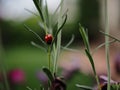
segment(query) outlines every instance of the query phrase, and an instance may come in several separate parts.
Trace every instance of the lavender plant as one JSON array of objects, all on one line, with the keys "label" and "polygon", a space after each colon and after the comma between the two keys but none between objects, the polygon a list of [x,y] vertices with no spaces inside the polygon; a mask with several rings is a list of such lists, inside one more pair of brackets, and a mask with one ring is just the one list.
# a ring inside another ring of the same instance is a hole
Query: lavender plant
[{"label": "lavender plant", "polygon": [[[95,77],[97,84],[97,88],[94,88],[83,85],[76,84],[77,87],[89,90],[107,90],[107,89],[110,90],[119,90],[120,88],[120,83],[112,80],[111,79],[110,77],[110,83],[107,82],[109,82],[108,77],[103,76],[105,77],[101,79],[105,80],[104,81],[103,83],[100,83],[99,78],[100,78],[102,77],[98,77],[97,73],[96,72],[94,61],[92,55],[94,52],[103,46],[107,44],[113,43],[117,41],[118,42],[120,42],[119,39],[115,38],[115,37],[110,35],[107,33],[100,31],[102,34],[113,39],[112,41],[108,41],[100,45],[96,48],[95,49],[91,54],[90,48],[89,39],[88,40],[87,30],[86,30],[80,25],[79,24],[80,29],[79,27],[80,33],[81,34],[85,47],[85,51],[86,55],[88,58],[91,64]],[[108,89],[108,84],[109,86],[109,88],[112,88],[110,89]],[[109,68],[110,70],[110,67]]]},{"label": "lavender plant", "polygon": [[[80,24],[79,28],[80,27],[79,31],[80,29],[80,34],[81,34],[86,50],[85,48],[85,52],[91,64],[96,80],[98,86],[96,87],[98,88],[92,88],[87,86],[76,84],[76,86],[82,88],[90,90],[118,90],[120,89],[120,85],[119,82],[112,81],[111,83],[111,79],[110,67],[109,58],[109,44],[117,41],[120,42],[120,40],[110,35],[109,34],[109,23],[108,10],[107,6],[108,2],[108,0],[105,0],[105,32],[100,31],[101,33],[105,35],[105,43],[102,44],[98,46],[95,50],[95,51],[101,47],[105,45],[106,60],[107,68],[107,73],[108,77],[103,78],[105,79],[105,82],[101,84],[97,75],[96,72],[94,61],[92,57],[92,53],[90,51],[90,46],[88,37],[87,32]],[[114,39],[111,41],[109,41],[109,37],[110,38]]]},{"label": "lavender plant", "polygon": [[[37,47],[45,50],[48,54],[48,67],[43,67],[43,69],[44,73],[48,76],[49,80],[49,85],[48,90],[66,90],[66,85],[63,80],[59,77],[57,75],[57,63],[61,49],[62,48],[66,49],[71,43],[73,41],[73,37],[68,44],[64,47],[61,46],[61,39],[62,29],[66,22],[67,18],[67,9],[64,14],[63,11],[63,0],[61,0],[61,2],[58,6],[54,13],[50,16],[46,0],[33,0],[34,4],[35,5],[37,10],[39,14],[40,15],[37,15],[33,12],[29,10],[26,10],[32,13],[38,17],[39,17],[39,23],[40,27],[44,30],[45,34],[44,41],[36,32],[26,25],[24,25],[26,29],[35,34],[38,39],[42,42],[43,46],[39,45],[32,41],[31,44]],[[105,48],[106,54],[106,59],[108,70],[108,76],[107,85],[106,83],[101,85],[100,81],[99,80],[98,76],[96,72],[94,61],[92,55],[94,52],[92,53],[90,49],[89,39],[87,34],[87,30],[85,30],[80,24],[79,26],[79,30],[83,40],[85,47],[85,51],[86,55],[88,58],[91,64],[95,77],[97,84],[97,89],[92,88],[87,86],[76,84],[77,87],[89,90],[105,90],[106,87],[107,89],[108,90],[119,90],[120,86],[119,83],[110,83],[110,73],[109,56],[109,44],[117,41],[120,42],[120,40],[110,35],[109,34],[108,18],[107,11],[107,0],[105,0],[106,11],[105,15],[106,19],[106,23],[105,34],[104,32],[100,32],[105,35],[105,43],[102,44],[95,49],[95,51],[101,47],[105,45],[106,49]],[[113,39],[113,41],[109,41],[109,37]],[[33,90],[31,88],[27,87],[29,90]],[[45,89],[41,87],[41,90],[43,90]],[[55,30],[55,34],[54,32]]]},{"label": "lavender plant", "polygon": [[26,10],[33,13],[40,19],[39,22],[40,27],[44,30],[45,34],[45,36],[43,40],[36,32],[26,25],[24,25],[26,29],[33,33],[34,34],[35,34],[38,39],[42,42],[43,46],[39,45],[32,41],[31,43],[35,46],[43,49],[48,53],[48,67],[43,67],[43,69],[44,73],[48,76],[49,80],[49,85],[48,89],[53,90],[66,90],[66,85],[63,81],[62,79],[57,76],[57,63],[61,48],[61,37],[62,29],[66,22],[67,18],[67,9],[64,14],[62,9],[63,5],[63,0],[61,0],[61,2],[58,6],[53,14],[54,15],[50,15],[48,9],[47,3],[46,0],[33,0],[33,2],[39,14],[40,15],[37,15],[33,12],[29,10]]}]

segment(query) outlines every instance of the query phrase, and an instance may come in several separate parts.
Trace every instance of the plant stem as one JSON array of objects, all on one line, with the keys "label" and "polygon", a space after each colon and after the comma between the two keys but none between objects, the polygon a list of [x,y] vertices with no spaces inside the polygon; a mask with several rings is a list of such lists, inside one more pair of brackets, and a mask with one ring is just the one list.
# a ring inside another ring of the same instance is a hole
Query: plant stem
[{"label": "plant stem", "polygon": [[[105,44],[106,42],[105,47],[106,61],[107,65],[107,69],[108,81],[107,90],[110,90],[110,77],[111,79],[110,71],[110,67],[109,54],[109,37],[107,36],[105,36]],[[109,34],[109,23],[108,10],[108,0],[105,0],[105,33],[108,34]]]},{"label": "plant stem", "polygon": [[51,56],[50,45],[48,48],[48,65],[50,71],[51,65]]},{"label": "plant stem", "polygon": [[[4,54],[3,50],[4,51],[3,49],[1,36],[0,38],[0,67],[2,71],[3,78],[5,87],[6,90],[10,90],[7,78],[6,73],[5,65],[4,62],[3,58]],[[0,30],[0,37],[1,35],[1,28]]]},{"label": "plant stem", "polygon": [[[55,52],[55,56],[54,67],[54,72],[57,72],[57,60],[60,53],[61,45],[61,30],[60,30],[57,37],[57,43],[56,50],[53,52]],[[61,0],[61,4],[60,9],[58,20],[58,30],[61,25],[62,23],[62,10],[63,4],[63,0]]]},{"label": "plant stem", "polygon": [[97,84],[98,84],[98,90],[101,90],[100,84],[97,74],[95,76]]}]

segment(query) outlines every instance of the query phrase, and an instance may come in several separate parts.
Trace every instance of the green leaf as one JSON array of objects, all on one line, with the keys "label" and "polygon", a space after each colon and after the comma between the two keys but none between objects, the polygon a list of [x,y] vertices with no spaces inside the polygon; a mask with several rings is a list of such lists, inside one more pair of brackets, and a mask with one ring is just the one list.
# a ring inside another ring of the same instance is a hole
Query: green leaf
[{"label": "green leaf", "polygon": [[47,52],[46,48],[43,47],[39,45],[32,41],[31,40],[31,44],[36,47],[41,49]]},{"label": "green leaf", "polygon": [[49,22],[49,15],[48,8],[47,1],[45,0],[45,6],[46,18],[46,23],[49,28],[50,23]]},{"label": "green leaf", "polygon": [[111,90],[120,90],[120,84],[118,83],[115,83],[111,84]]},{"label": "green leaf", "polygon": [[38,11],[43,22],[44,22],[43,12],[42,11],[40,5],[39,7],[40,3],[39,5],[39,0],[33,0],[34,3]]},{"label": "green leaf", "polygon": [[63,13],[62,17],[63,19],[65,15],[66,16],[68,12],[68,9],[65,9],[67,10]]},{"label": "green leaf", "polygon": [[53,16],[53,18],[56,16],[57,12],[61,6],[63,2],[61,1],[57,8],[56,9],[52,16]]},{"label": "green leaf", "polygon": [[[53,27],[53,31],[56,31],[58,27],[58,22],[55,23]],[[52,34],[55,35],[55,34]],[[55,33],[53,32],[53,33]]]},{"label": "green leaf", "polygon": [[88,51],[90,51],[90,47],[88,37],[83,27],[79,24],[79,30],[82,37],[84,43]]},{"label": "green leaf", "polygon": [[120,42],[120,39],[118,39],[102,31],[99,32],[103,34],[104,34],[104,35],[109,37],[119,42]]},{"label": "green leaf", "polygon": [[24,26],[27,30],[31,32],[35,35],[36,35],[36,36],[46,47],[46,44],[38,34],[31,29],[26,25],[24,23]]},{"label": "green leaf", "polygon": [[85,49],[86,54],[92,66],[93,71],[96,76],[96,72],[93,59],[91,55],[87,49]]},{"label": "green leaf", "polygon": [[73,34],[70,40],[64,47],[66,48],[71,45],[75,37]]},{"label": "green leaf", "polygon": [[43,4],[43,0],[38,0],[39,4],[42,10]]},{"label": "green leaf", "polygon": [[45,23],[41,22],[38,23],[41,28],[46,32],[47,31],[48,33],[48,28]]},{"label": "green leaf", "polygon": [[62,24],[58,29],[55,34],[54,39],[51,45],[53,45],[53,44],[55,41],[59,32],[61,31],[67,20],[67,15],[65,15],[65,18]]},{"label": "green leaf", "polygon": [[62,24],[58,29],[56,33],[56,36],[58,34],[65,24],[67,20],[67,15],[66,13],[65,18]]},{"label": "green leaf", "polygon": [[61,46],[62,49],[69,51],[76,52],[81,52],[78,50],[66,47]]},{"label": "green leaf", "polygon": [[54,78],[50,70],[49,69],[44,67],[43,70],[44,72],[48,77],[51,82],[55,79]]},{"label": "green leaf", "polygon": [[25,10],[34,15],[38,17],[40,16],[38,15],[32,11],[28,9],[25,8]]},{"label": "green leaf", "polygon": [[33,90],[31,88],[27,86],[26,88],[29,90]]},{"label": "green leaf", "polygon": [[[103,43],[101,44],[94,49],[92,53],[92,55],[99,49],[104,46],[105,46],[106,43]],[[116,40],[112,40],[108,42],[110,44],[116,42]]]},{"label": "green leaf", "polygon": [[88,90],[92,90],[94,89],[88,86],[76,84],[77,87],[83,89]]}]

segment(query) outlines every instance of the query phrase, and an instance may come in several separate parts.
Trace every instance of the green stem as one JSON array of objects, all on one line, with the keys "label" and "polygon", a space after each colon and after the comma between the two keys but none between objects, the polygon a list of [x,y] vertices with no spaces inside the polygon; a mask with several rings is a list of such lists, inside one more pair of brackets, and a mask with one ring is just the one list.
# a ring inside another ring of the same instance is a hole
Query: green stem
[{"label": "green stem", "polygon": [[[105,44],[106,42],[105,46],[106,60],[107,65],[107,69],[108,81],[107,90],[110,90],[110,79],[111,77],[110,72],[110,68],[109,55],[109,37],[107,36],[105,36]],[[108,10],[108,0],[105,0],[105,33],[108,34],[109,34],[109,23]]]},{"label": "green stem", "polygon": [[[60,53],[61,45],[61,29],[57,35],[57,45],[54,52],[56,53],[54,53],[55,55],[54,68],[54,72],[57,72],[57,60]],[[63,0],[61,0],[61,4],[60,9],[58,20],[58,30],[61,25],[62,23],[62,16],[63,4]]]},{"label": "green stem", "polygon": [[6,90],[10,90],[9,85],[6,74],[6,71],[4,67],[3,68],[3,73],[2,71],[4,80],[5,83],[5,86]]},{"label": "green stem", "polygon": [[48,48],[48,65],[50,71],[51,68],[51,56],[50,45]]},{"label": "green stem", "polygon": [[54,58],[54,62],[53,73],[57,72],[56,71],[56,66],[57,58],[57,54],[55,44],[53,44],[53,48]]},{"label": "green stem", "polygon": [[[5,87],[6,90],[10,90],[7,78],[6,73],[6,71],[4,61],[3,59],[4,55],[4,51],[3,53],[4,49],[3,51],[2,41],[1,37],[0,38],[0,51],[1,49],[0,54],[0,67],[2,71],[3,78]],[[0,36],[1,36],[1,29],[0,31]]]},{"label": "green stem", "polygon": [[96,81],[98,86],[98,90],[101,90],[100,83],[97,75],[95,75]]}]

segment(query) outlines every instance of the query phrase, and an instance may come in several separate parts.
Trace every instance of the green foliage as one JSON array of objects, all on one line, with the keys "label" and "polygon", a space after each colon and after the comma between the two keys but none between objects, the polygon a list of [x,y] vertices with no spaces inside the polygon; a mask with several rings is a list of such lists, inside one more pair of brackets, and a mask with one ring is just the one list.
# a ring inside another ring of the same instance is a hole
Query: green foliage
[{"label": "green foliage", "polygon": [[44,22],[44,19],[42,9],[41,11],[42,5],[42,0],[33,0],[34,3],[38,11],[43,22]]},{"label": "green foliage", "polygon": [[120,84],[118,83],[114,84],[111,85],[111,90],[120,90]]},{"label": "green foliage", "polygon": [[76,84],[76,86],[82,89],[89,90],[93,90],[93,88],[87,86]]},{"label": "green foliage", "polygon": [[84,42],[84,46],[85,45],[87,50],[90,52],[90,47],[89,43],[88,36],[86,33],[85,29],[79,24],[79,30],[81,35]]},{"label": "green foliage", "polygon": [[[94,61],[91,54],[90,50],[90,46],[88,38],[88,36],[85,31],[83,27],[80,25],[80,30],[79,28],[80,32],[80,33],[84,42],[85,47],[85,49],[86,47],[85,52],[90,62],[95,76],[98,87],[100,86],[99,80],[96,72]],[[101,90],[101,88],[98,89]],[[85,87],[84,86],[84,88],[85,88]]]},{"label": "green foliage", "polygon": [[89,59],[93,69],[94,74],[96,75],[96,72],[93,59],[90,53],[86,48],[85,50],[86,54]]},{"label": "green foliage", "polygon": [[[36,72],[40,70],[45,66],[47,66],[47,60],[46,53],[41,50],[37,49],[38,48],[28,47],[14,47],[10,49],[8,49],[6,50],[6,54],[7,56],[5,58],[5,62],[7,66],[7,71],[8,71],[14,68],[23,68],[21,69],[25,70],[26,76],[26,81],[27,81],[25,85],[26,86],[20,87],[19,87],[15,90],[30,90],[25,88],[27,87],[27,86],[33,90],[34,90],[35,87],[37,90],[41,90],[40,88],[42,84],[40,82],[36,77]],[[77,72],[79,73],[74,73],[74,76],[70,78],[67,82],[66,80],[68,89],[66,90],[77,90],[77,86],[76,88],[75,85],[76,83],[83,84],[87,85],[92,86],[94,82],[94,78],[92,76],[83,74],[84,73]],[[60,70],[59,72],[58,70],[59,74],[60,76],[61,74]],[[58,76],[58,73],[57,74]]]},{"label": "green foliage", "polygon": [[50,70],[49,69],[44,67],[43,70],[44,72],[48,77],[51,82],[55,79],[54,78]]},{"label": "green foliage", "polygon": [[94,74],[96,75],[96,72],[93,59],[90,52],[90,47],[88,37],[83,27],[80,25],[80,29],[79,30],[81,35],[84,42],[85,48],[86,46],[85,52],[90,61],[90,63],[91,63]]}]

